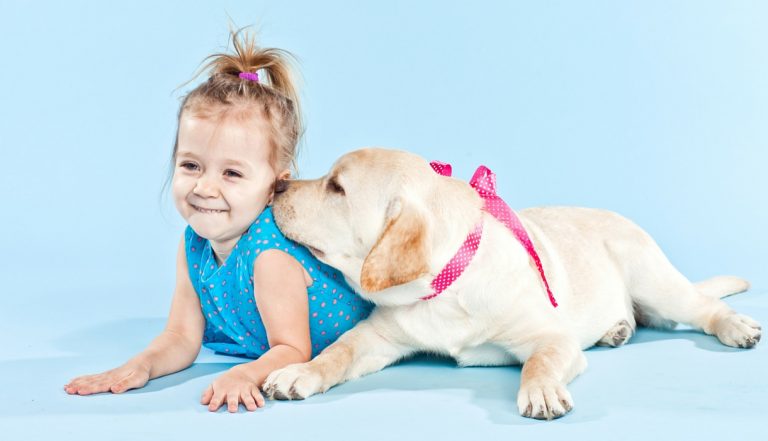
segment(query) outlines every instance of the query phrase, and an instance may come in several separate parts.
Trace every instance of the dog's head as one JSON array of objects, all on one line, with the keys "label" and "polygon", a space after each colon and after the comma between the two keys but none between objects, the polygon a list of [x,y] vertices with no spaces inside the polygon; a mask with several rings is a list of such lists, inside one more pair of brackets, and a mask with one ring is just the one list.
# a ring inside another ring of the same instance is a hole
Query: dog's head
[{"label": "dog's head", "polygon": [[314,180],[294,180],[278,187],[274,203],[275,220],[286,236],[308,247],[313,254],[324,262],[339,269],[351,283],[362,289],[363,293],[375,293],[391,287],[408,283],[432,273],[430,265],[435,243],[440,241],[435,236],[435,218],[452,202],[451,197],[441,197],[448,179],[435,173],[424,159],[406,152],[372,148],[352,152],[341,157],[324,177]]}]

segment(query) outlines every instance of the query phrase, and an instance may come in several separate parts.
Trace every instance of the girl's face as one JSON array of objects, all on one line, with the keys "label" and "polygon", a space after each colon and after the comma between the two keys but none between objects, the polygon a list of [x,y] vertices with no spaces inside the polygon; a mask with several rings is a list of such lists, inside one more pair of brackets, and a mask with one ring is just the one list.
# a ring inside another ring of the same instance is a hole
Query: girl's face
[{"label": "girl's face", "polygon": [[[182,115],[179,125],[178,144],[172,183],[173,198],[178,211],[197,234],[211,241],[222,243],[236,242],[269,203],[272,196],[272,186],[277,177],[269,161],[268,126],[260,117],[255,125],[253,118],[245,119],[230,117],[206,119]],[[280,175],[288,174],[287,170]]]}]

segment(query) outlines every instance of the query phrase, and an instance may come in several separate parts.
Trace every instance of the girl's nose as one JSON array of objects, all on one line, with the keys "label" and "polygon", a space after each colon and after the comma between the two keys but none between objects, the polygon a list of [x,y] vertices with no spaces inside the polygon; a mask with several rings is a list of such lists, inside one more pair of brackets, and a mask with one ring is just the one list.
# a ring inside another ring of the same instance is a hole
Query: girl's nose
[{"label": "girl's nose", "polygon": [[205,176],[201,176],[196,182],[193,192],[197,195],[203,197],[214,197],[218,195],[218,190],[215,183],[213,179],[210,179]]}]

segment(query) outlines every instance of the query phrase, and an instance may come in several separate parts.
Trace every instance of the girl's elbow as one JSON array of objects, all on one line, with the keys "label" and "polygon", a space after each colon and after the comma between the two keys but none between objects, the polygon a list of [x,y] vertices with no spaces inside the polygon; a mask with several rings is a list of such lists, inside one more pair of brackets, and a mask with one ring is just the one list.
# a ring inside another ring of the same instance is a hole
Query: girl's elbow
[{"label": "girl's elbow", "polygon": [[291,346],[296,357],[297,363],[305,363],[311,360],[312,356],[311,343],[305,344],[292,345]]},{"label": "girl's elbow", "polygon": [[312,358],[312,354],[311,347],[308,347],[298,351],[300,358],[300,362],[303,363],[309,362]]}]

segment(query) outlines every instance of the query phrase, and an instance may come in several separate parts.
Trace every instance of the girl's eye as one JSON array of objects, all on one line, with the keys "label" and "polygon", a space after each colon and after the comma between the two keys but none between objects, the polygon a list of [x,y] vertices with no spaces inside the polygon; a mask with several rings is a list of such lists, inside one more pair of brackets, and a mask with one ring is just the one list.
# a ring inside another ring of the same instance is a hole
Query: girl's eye
[{"label": "girl's eye", "polygon": [[190,171],[193,171],[197,169],[198,168],[197,164],[190,162],[185,162],[180,164],[180,167]]},{"label": "girl's eye", "polygon": [[226,170],[225,172],[225,176],[229,177],[233,177],[238,178],[242,177],[242,174],[234,170]]}]

